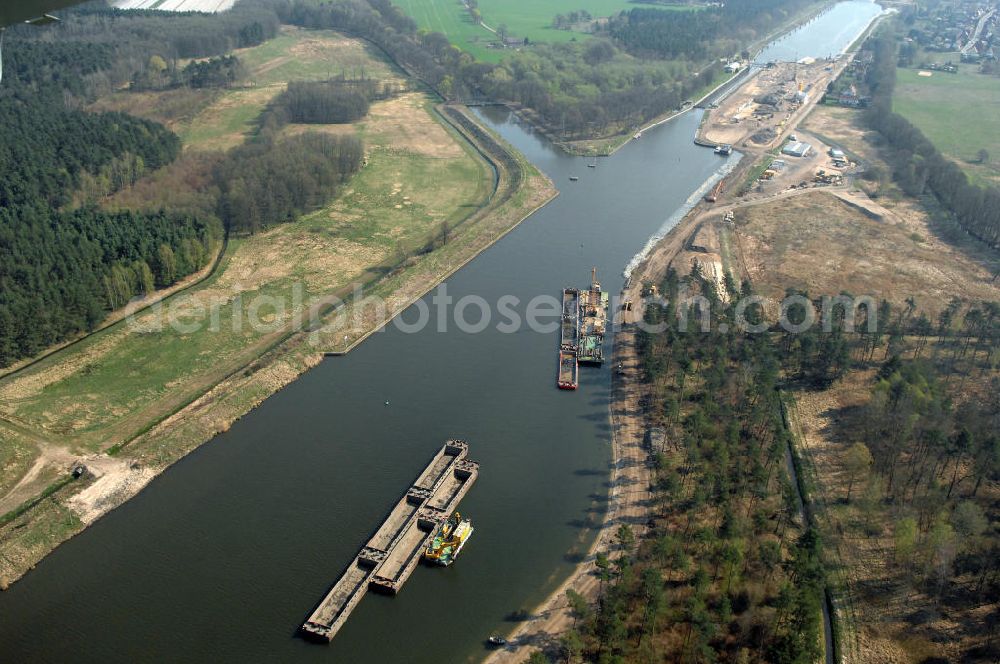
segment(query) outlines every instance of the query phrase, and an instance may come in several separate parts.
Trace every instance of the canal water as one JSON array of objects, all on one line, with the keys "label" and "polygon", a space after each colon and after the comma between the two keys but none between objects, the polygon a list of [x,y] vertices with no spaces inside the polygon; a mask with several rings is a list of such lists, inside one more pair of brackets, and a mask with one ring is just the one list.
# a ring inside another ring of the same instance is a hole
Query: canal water
[{"label": "canal water", "polygon": [[755,57],[755,61],[763,63],[774,61],[797,61],[806,57],[820,58],[836,56],[844,52],[857,38],[861,36],[874,19],[883,12],[883,8],[870,0],[848,0],[835,5],[769,44]]},{"label": "canal water", "polygon": [[[701,114],[694,111],[651,131],[591,169],[585,159],[565,156],[498,109],[486,109],[483,118],[550,176],[563,193],[446,282],[447,293],[455,299],[477,294],[492,306],[493,322],[481,333],[463,332],[450,320],[410,334],[390,325],[347,356],[327,360],[152,482],[142,493],[57,550],[0,597],[0,661],[285,661],[437,663],[476,660],[484,654],[484,637],[511,628],[510,613],[533,607],[558,585],[590,543],[606,499],[609,461],[609,368],[583,368],[577,393],[555,389],[557,330],[499,332],[496,304],[502,296],[516,296],[522,305],[539,294],[557,297],[564,285],[586,286],[593,266],[607,291],[619,291],[624,267],[649,238],[676,221],[678,212],[726,162],[692,142]],[[447,569],[419,567],[397,597],[367,596],[330,646],[311,645],[294,636],[298,627],[444,439],[465,438],[481,468],[480,478],[460,507],[477,528],[458,563]],[[423,300],[436,321],[433,293]],[[412,323],[419,312],[413,307],[402,318]],[[833,27],[812,23],[818,36]],[[465,319],[479,319],[473,306]]]}]

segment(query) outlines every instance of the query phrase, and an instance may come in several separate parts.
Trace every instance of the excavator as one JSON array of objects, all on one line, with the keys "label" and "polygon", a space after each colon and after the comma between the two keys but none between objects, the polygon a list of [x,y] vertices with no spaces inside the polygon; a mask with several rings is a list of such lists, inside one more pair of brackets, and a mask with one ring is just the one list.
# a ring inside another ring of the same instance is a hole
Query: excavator
[{"label": "excavator", "polygon": [[467,519],[463,520],[460,513],[455,511],[441,527],[425,551],[424,556],[427,561],[445,566],[450,565],[457,556],[462,547],[471,535],[473,530],[471,520]]}]

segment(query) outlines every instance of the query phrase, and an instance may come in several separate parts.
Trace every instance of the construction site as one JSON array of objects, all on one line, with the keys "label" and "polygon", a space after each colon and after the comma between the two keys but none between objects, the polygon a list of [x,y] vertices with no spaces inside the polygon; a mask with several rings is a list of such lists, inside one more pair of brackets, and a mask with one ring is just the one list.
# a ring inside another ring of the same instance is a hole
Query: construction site
[{"label": "construction site", "polygon": [[412,485],[394,506],[382,524],[342,574],[301,627],[302,634],[311,639],[330,642],[368,590],[393,595],[399,592],[418,564],[422,555],[442,524],[447,520],[478,477],[478,463],[468,459],[468,443],[460,440],[450,440],[438,451]]},{"label": "construction site", "polygon": [[751,157],[742,168],[721,182],[704,197],[708,203],[715,203],[724,191],[753,199],[761,196],[817,186],[834,186],[846,184],[857,171],[857,162],[837,146],[829,145],[820,137],[797,129],[798,125],[822,97],[827,87],[851,61],[854,55],[843,55],[833,59],[805,58],[797,62],[773,62],[755,66],[742,84],[706,110],[696,138],[698,144],[715,148],[717,153],[726,154],[721,150],[732,147]]},{"label": "construction site", "polygon": [[789,129],[797,123],[815,100],[821,97],[827,86],[836,77],[837,60],[815,60],[807,58],[799,62],[784,62],[755,65],[757,71],[714,108],[708,110],[699,130],[700,142],[715,145],[727,144],[740,148],[770,149],[780,145]]}]

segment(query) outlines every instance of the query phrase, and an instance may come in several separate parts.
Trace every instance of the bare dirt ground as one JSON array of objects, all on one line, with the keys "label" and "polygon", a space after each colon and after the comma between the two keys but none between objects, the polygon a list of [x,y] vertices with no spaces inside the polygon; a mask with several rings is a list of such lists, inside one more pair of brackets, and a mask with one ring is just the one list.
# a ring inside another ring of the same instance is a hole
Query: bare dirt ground
[{"label": "bare dirt ground", "polygon": [[832,139],[850,155],[854,155],[865,160],[872,160],[878,155],[875,145],[878,141],[877,133],[862,127],[857,122],[859,111],[854,109],[822,105],[817,105],[802,124],[803,129],[816,135]]},{"label": "bare dirt ground", "polygon": [[0,498],[0,515],[16,507],[36,494],[53,479],[58,472],[68,472],[77,460],[77,456],[64,448],[39,442],[37,456],[29,469],[13,487]]},{"label": "bare dirt ground", "polygon": [[[700,128],[699,137],[706,142],[762,149],[768,149],[777,145],[809,110],[836,74],[849,60],[850,56],[844,56],[835,61],[822,60],[811,64],[780,63],[760,71],[724,100],[717,109],[712,109]],[[809,97],[806,103],[795,97],[800,91]]]},{"label": "bare dirt ground", "polygon": [[[876,182],[856,179],[851,182],[855,200],[870,200],[888,212],[894,222],[921,236],[926,244],[937,252],[970,260],[992,274],[1000,271],[1000,256],[969,237],[941,237],[941,219],[948,216],[931,196],[924,196],[919,199],[903,195],[891,182]],[[887,173],[891,171],[882,156],[879,137],[862,126],[859,110],[818,105],[805,120],[806,129],[845,149],[849,157],[861,159],[863,169],[878,167]]]},{"label": "bare dirt ground", "polygon": [[779,299],[788,287],[804,289],[814,296],[839,294],[845,291],[857,296],[870,295],[877,300],[888,299],[899,307],[910,295],[917,299],[919,308],[933,317],[954,297],[988,300],[1000,299],[1000,286],[992,281],[992,275],[980,265],[934,239],[915,215],[904,220],[897,214],[857,194],[812,191],[806,194],[743,207],[736,211],[735,234],[748,272],[761,293]]}]

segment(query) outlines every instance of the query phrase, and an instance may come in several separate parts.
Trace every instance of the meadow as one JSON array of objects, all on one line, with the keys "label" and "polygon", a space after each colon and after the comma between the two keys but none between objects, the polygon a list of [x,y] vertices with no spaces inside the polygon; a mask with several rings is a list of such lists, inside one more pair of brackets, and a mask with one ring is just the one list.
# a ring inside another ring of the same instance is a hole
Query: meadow
[{"label": "meadow", "polygon": [[[555,15],[586,9],[593,17],[605,17],[643,5],[627,0],[550,0],[543,2],[532,0],[479,0],[479,9],[484,23],[494,30],[503,24],[512,37],[527,38],[533,42],[559,43],[590,38],[588,34],[551,28]],[[424,29],[440,32],[448,36],[452,43],[481,60],[497,63],[503,56],[505,51],[488,46],[496,36],[485,28],[474,24],[461,0],[397,0],[397,4]],[[656,5],[664,9],[685,7]]]},{"label": "meadow", "polygon": [[[920,76],[917,69],[898,69],[893,99],[894,110],[910,120],[944,154],[958,162],[974,182],[1000,184],[1000,114],[995,111],[1000,105],[1000,77],[974,73],[968,65],[963,65],[957,74],[933,71],[931,76]],[[985,149],[990,158],[980,164],[978,152]]]},{"label": "meadow", "polygon": [[[73,454],[103,452],[120,445],[249,364],[288,335],[296,313],[302,314],[312,298],[349,293],[353,284],[373,282],[404,257],[423,248],[446,224],[452,231],[489,199],[492,171],[479,155],[436,116],[431,98],[420,92],[408,92],[374,104],[366,117],[352,125],[288,125],[284,131],[294,133],[305,130],[356,134],[366,143],[367,163],[331,202],[298,218],[252,236],[232,238],[216,274],[186,293],[169,299],[165,311],[181,312],[178,320],[194,323],[196,311],[210,312],[201,326],[172,326],[154,309],[93,334],[71,347],[55,353],[20,373],[0,380],[0,440],[7,441],[0,459],[0,514],[51,480]],[[398,72],[370,54],[363,43],[329,32],[295,30],[241,54],[259,85],[217,93],[199,112],[177,119],[174,125],[195,155],[240,144],[255,131],[257,116],[287,80],[362,70],[381,80],[402,81]],[[156,108],[155,100],[166,93],[114,93],[118,106],[134,111]],[[283,305],[260,305],[259,295]],[[252,316],[265,325],[246,325]]]}]

